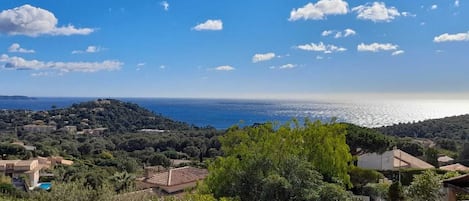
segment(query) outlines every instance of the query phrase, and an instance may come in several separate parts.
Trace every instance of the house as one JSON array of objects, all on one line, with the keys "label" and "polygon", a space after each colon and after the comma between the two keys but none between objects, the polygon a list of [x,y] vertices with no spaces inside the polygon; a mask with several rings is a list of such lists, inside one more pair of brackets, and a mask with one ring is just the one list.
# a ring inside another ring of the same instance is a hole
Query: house
[{"label": "house", "polygon": [[26,175],[29,181],[26,181],[27,183],[30,187],[34,187],[38,184],[39,178],[39,171],[41,170],[41,166],[39,164],[38,160],[0,160],[0,174],[11,177],[12,178],[18,178],[22,175]]},{"label": "house", "polygon": [[454,201],[458,200],[457,198],[457,194],[464,194],[468,195],[469,193],[469,174],[465,174],[467,175],[463,175],[443,180],[443,185],[445,192],[446,196],[445,196],[444,200],[450,201]]},{"label": "house", "polygon": [[457,164],[454,164],[443,166],[438,169],[440,169],[448,171],[458,171],[469,172],[469,167],[467,167],[459,163],[455,163]]},{"label": "house", "polygon": [[[141,181],[145,187],[158,188],[164,193],[169,194],[176,194],[182,192],[186,189],[195,187],[198,181],[205,179],[209,172],[205,169],[201,169],[187,166],[185,167],[177,168],[155,172],[156,169],[146,168],[145,171],[145,178]],[[162,170],[161,168],[157,170]]]},{"label": "house", "polygon": [[37,125],[29,124],[31,125],[27,125],[23,126],[23,128],[26,132],[37,133],[50,133],[56,130],[56,126],[44,125]]},{"label": "house", "polygon": [[435,168],[426,162],[411,155],[403,151],[398,149],[387,151],[381,154],[375,153],[369,153],[358,156],[358,167],[369,169],[382,170],[397,170],[401,168],[409,168],[428,169]]},{"label": "house", "polygon": [[36,147],[34,146],[29,145],[25,145],[24,142],[18,141],[11,143],[12,144],[18,145],[23,147],[26,151],[35,151],[36,149]]},{"label": "house", "polygon": [[445,166],[443,165],[451,164],[454,160],[454,159],[448,156],[444,155],[444,156],[437,157],[439,158],[437,159],[440,166]]},{"label": "house", "polygon": [[77,127],[75,126],[65,126],[62,128],[62,132],[63,131],[69,134],[76,134],[77,132]]},{"label": "house", "polygon": [[55,165],[59,164],[69,166],[73,165],[73,161],[63,159],[63,157],[57,156],[51,156],[49,157],[38,157],[34,158],[34,159],[39,161],[39,165],[42,166],[43,169],[52,169]]}]

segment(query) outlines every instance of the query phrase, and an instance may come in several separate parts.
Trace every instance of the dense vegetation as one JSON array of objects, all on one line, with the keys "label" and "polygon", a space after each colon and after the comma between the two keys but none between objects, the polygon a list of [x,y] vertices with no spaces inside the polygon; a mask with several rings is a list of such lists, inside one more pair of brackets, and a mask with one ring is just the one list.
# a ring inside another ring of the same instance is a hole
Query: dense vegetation
[{"label": "dense vegetation", "polygon": [[186,123],[176,121],[166,118],[162,115],[158,115],[135,104],[116,100],[107,100],[99,100],[75,104],[67,108],[58,109],[53,106],[51,110],[47,111],[2,110],[0,112],[0,130],[18,129],[25,125],[31,124],[54,125],[59,130],[67,126],[76,126],[78,130],[100,128],[107,128],[110,133],[118,133],[135,132],[142,129],[177,130],[198,130],[199,128],[190,125]]},{"label": "dense vegetation", "polygon": [[[304,126],[300,126],[296,123],[292,127],[287,124],[277,128],[272,124],[266,124],[243,128],[233,127],[220,139],[224,156],[216,159],[210,166],[210,175],[206,182],[210,193],[213,193],[215,197],[232,197],[243,201],[256,200],[351,200],[350,195],[345,192],[345,187],[351,186],[350,178],[347,171],[352,158],[345,140],[345,126],[333,123],[327,124],[306,121]],[[338,197],[333,197],[335,192]]]},{"label": "dense vegetation", "polygon": [[[51,178],[41,178],[45,181],[53,180],[54,188],[49,192],[42,191],[26,193],[21,192],[12,187],[8,178],[0,178],[0,194],[9,195],[8,199],[35,200],[158,200],[153,195],[136,195],[126,196],[125,192],[134,189],[135,176],[141,175],[143,166],[148,165],[170,166],[170,159],[192,159],[191,165],[209,168],[210,174],[205,183],[197,188],[197,193],[189,194],[182,198],[165,198],[165,200],[191,200],[196,201],[239,200],[353,200],[352,193],[370,196],[374,198],[402,199],[406,196],[413,199],[419,199],[424,196],[416,193],[404,195],[402,188],[420,193],[422,189],[430,195],[435,195],[435,186],[441,183],[442,176],[437,177],[428,172],[415,179],[422,171],[412,171],[403,174],[404,187],[399,184],[377,183],[383,174],[353,166],[353,155],[371,152],[382,152],[396,147],[434,164],[439,153],[444,150],[455,154],[462,147],[461,159],[469,159],[469,143],[464,146],[456,144],[454,140],[438,138],[434,140],[438,146],[433,148],[426,145],[419,139],[383,135],[379,129],[364,128],[351,124],[330,122],[326,123],[306,121],[302,125],[296,120],[283,125],[273,123],[257,124],[243,128],[235,126],[223,132],[210,127],[200,128],[165,118],[131,103],[126,103],[114,100],[98,100],[74,105],[61,109],[53,108],[48,111],[16,111],[6,110],[0,111],[0,152],[3,159],[29,159],[36,156],[62,156],[75,162],[73,166],[60,166],[48,171],[55,175]],[[77,134],[64,131],[65,126],[76,126],[77,130],[100,128],[108,128],[109,132],[102,134]],[[27,132],[21,127],[28,124],[57,126],[58,130],[50,132]],[[33,151],[28,151],[22,146],[10,143],[18,140],[38,148]],[[141,132],[140,129],[156,129],[155,132]]]},{"label": "dense vegetation", "polygon": [[469,140],[469,115],[460,115],[462,116],[457,116],[438,119],[427,120],[419,122],[409,123],[402,123],[390,126],[378,128],[379,131],[385,134],[390,135],[402,137],[426,138],[430,139],[437,138],[444,138],[458,140]]}]

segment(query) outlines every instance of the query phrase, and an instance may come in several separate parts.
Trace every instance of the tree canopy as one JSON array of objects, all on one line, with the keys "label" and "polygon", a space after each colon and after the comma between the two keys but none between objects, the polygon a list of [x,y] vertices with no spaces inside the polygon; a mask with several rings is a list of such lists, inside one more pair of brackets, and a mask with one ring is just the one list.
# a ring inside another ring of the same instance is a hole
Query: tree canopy
[{"label": "tree canopy", "polygon": [[224,157],[217,158],[209,167],[210,174],[206,182],[211,192],[217,197],[235,197],[239,196],[241,200],[313,200],[319,197],[320,189],[323,185],[323,180],[344,185],[350,185],[350,178],[347,172],[352,158],[345,140],[346,131],[344,125],[334,123],[326,124],[319,122],[311,122],[307,120],[303,126],[299,126],[297,121],[292,122],[293,126],[289,124],[277,127],[273,123],[261,124],[246,128],[232,127],[220,140]]}]

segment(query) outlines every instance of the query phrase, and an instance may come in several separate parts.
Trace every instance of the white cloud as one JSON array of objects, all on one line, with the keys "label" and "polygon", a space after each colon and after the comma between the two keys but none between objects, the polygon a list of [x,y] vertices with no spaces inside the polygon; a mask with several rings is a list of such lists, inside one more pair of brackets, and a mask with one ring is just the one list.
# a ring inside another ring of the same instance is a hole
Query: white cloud
[{"label": "white cloud", "polygon": [[296,67],[298,65],[294,64],[286,64],[281,66],[280,65],[279,69],[291,69]]},{"label": "white cloud", "polygon": [[123,64],[122,62],[114,60],[107,60],[100,62],[57,62],[51,61],[47,62],[36,60],[27,60],[23,58],[19,57],[10,57],[6,54],[0,55],[0,63],[5,69],[24,70],[57,70],[61,72],[87,72],[110,71],[119,70]]},{"label": "white cloud", "polygon": [[168,2],[166,1],[162,1],[160,4],[166,12],[167,11],[169,10],[169,6],[170,6]]},{"label": "white cloud", "polygon": [[356,35],[356,32],[354,30],[350,29],[345,29],[344,32],[344,37],[346,37]]},{"label": "white cloud", "polygon": [[394,7],[386,7],[385,3],[383,2],[375,2],[371,4],[369,3],[352,8],[352,11],[357,12],[357,18],[363,20],[370,20],[374,22],[389,22],[393,20],[397,17],[401,15],[401,13],[399,13],[398,9]]},{"label": "white cloud", "polygon": [[87,49],[83,50],[76,50],[72,51],[72,54],[76,54],[89,53],[96,53],[101,51],[103,49],[100,47],[95,46],[91,45],[93,46],[88,46]]},{"label": "white cloud", "polygon": [[401,12],[402,16],[407,17],[416,17],[416,14],[415,14],[408,12],[402,12],[402,14]]},{"label": "white cloud", "polygon": [[138,67],[142,67],[146,65],[146,63],[142,62],[137,64]]},{"label": "white cloud", "polygon": [[213,31],[222,30],[223,28],[223,24],[222,20],[210,20],[210,19],[205,22],[197,25],[196,26],[192,28],[197,31],[209,30]]},{"label": "white cloud", "polygon": [[303,45],[299,45],[295,47],[302,50],[309,51],[322,52],[327,54],[329,53],[338,52],[342,52],[347,50],[347,49],[343,47],[339,47],[334,45],[326,45],[322,42],[321,42],[317,44],[313,43]]},{"label": "white cloud", "polygon": [[14,43],[8,48],[8,52],[15,53],[35,53],[35,50],[29,49],[27,49],[21,48],[20,44],[16,43]]},{"label": "white cloud", "polygon": [[331,30],[327,30],[323,31],[321,35],[323,36],[327,36],[333,33],[335,31]]},{"label": "white cloud", "polygon": [[252,62],[255,63],[259,62],[266,61],[273,59],[275,57],[275,53],[267,53],[263,54],[255,54],[252,58]]},{"label": "white cloud", "polygon": [[323,31],[321,35],[324,36],[333,35],[331,34],[335,33],[334,38],[339,38],[352,36],[357,34],[356,33],[354,30],[348,28],[343,31],[327,30]]},{"label": "white cloud", "polygon": [[390,43],[378,43],[366,44],[362,43],[357,46],[357,50],[361,52],[366,51],[374,52],[387,51],[397,50],[398,46]]},{"label": "white cloud", "polygon": [[431,10],[435,10],[439,7],[435,4],[431,6]]},{"label": "white cloud", "polygon": [[215,70],[220,71],[231,71],[235,70],[235,68],[231,66],[227,65],[223,65],[225,66],[221,66],[215,67]]},{"label": "white cloud", "polygon": [[36,73],[31,73],[30,75],[33,77],[45,77],[51,75],[51,73],[47,72],[40,72]]},{"label": "white cloud", "polygon": [[164,65],[160,65],[160,67],[158,68],[162,69],[166,69],[166,66]]},{"label": "white cloud", "polygon": [[318,60],[322,60],[323,58],[324,57],[317,55],[319,56],[316,56],[317,61]]},{"label": "white cloud", "polygon": [[400,55],[405,53],[405,51],[403,50],[396,50],[398,51],[394,51],[392,54],[392,56],[395,56]]},{"label": "white cloud", "polygon": [[319,0],[316,4],[309,3],[302,7],[297,9],[293,9],[290,14],[289,21],[296,21],[301,19],[306,20],[319,20],[323,19],[327,15],[333,15],[348,14],[348,2],[341,0]]},{"label": "white cloud", "polygon": [[469,41],[469,31],[466,33],[461,33],[451,34],[445,33],[435,37],[433,41],[438,43],[441,42],[445,42],[462,41]]},{"label": "white cloud", "polygon": [[455,0],[454,5],[455,7],[459,7],[460,5],[460,1],[459,0]]},{"label": "white cloud", "polygon": [[335,38],[341,38],[342,36],[342,32],[337,32],[334,37]]},{"label": "white cloud", "polygon": [[87,35],[93,32],[94,30],[90,28],[76,28],[72,25],[57,27],[58,21],[54,14],[46,10],[26,4],[26,5],[12,9],[5,10],[0,13],[0,33],[12,35],[24,35],[34,37],[41,35]]}]

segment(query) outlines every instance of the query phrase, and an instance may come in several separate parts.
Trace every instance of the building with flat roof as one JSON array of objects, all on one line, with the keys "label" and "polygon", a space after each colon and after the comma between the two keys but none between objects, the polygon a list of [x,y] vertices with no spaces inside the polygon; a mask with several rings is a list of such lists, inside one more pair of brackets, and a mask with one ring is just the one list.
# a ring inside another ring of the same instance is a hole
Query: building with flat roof
[{"label": "building with flat roof", "polygon": [[39,172],[41,168],[39,164],[38,160],[0,160],[0,174],[11,177],[12,178],[18,178],[22,175],[26,175],[28,178],[27,184],[31,187],[35,187],[38,183],[39,179]]}]

